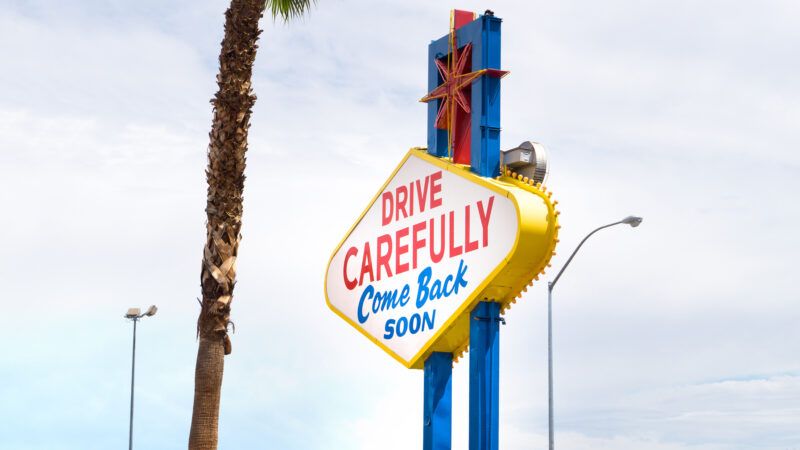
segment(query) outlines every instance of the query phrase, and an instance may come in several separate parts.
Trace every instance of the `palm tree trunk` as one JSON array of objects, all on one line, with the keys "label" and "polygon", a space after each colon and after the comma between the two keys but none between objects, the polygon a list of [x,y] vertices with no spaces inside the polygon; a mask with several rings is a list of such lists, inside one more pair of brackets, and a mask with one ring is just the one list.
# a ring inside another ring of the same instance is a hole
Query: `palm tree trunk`
[{"label": "palm tree trunk", "polygon": [[260,32],[258,24],[266,5],[265,0],[232,0],[225,16],[225,31],[219,60],[218,91],[212,101],[214,110],[208,153],[207,183],[207,233],[201,272],[202,303],[197,326],[199,341],[196,365],[194,402],[189,442],[189,450],[216,450],[218,441],[218,421],[224,362],[224,355],[231,353],[231,344],[227,333],[231,302],[236,279],[236,265],[242,220],[245,159],[250,116],[256,98],[251,89],[251,76]]}]

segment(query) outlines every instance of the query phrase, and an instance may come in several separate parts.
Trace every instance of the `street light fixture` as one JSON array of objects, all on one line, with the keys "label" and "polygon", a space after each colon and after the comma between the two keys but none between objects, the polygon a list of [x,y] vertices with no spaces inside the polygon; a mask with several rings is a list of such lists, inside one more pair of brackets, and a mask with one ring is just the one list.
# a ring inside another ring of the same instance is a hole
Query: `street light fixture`
[{"label": "street light fixture", "polygon": [[136,335],[137,322],[142,318],[146,316],[152,316],[156,314],[158,308],[154,305],[151,305],[145,313],[141,313],[140,308],[129,308],[124,317],[133,321],[133,336],[132,359],[131,386],[130,414],[129,423],[129,450],[132,450],[132,434],[133,422],[134,400],[134,389],[135,367]]},{"label": "street light fixture", "polygon": [[553,280],[548,283],[548,371],[549,431],[549,450],[554,450],[553,387],[552,339],[552,292],[555,285],[582,245],[594,234],[600,230],[621,224],[627,224],[634,228],[639,226],[643,220],[640,216],[629,216],[619,221],[602,226],[597,228],[584,237],[572,253],[564,265],[559,271]]},{"label": "street light fixture", "polygon": [[629,216],[619,221],[622,223],[630,225],[632,227],[638,227],[641,223],[644,220],[640,217],[636,216]]}]

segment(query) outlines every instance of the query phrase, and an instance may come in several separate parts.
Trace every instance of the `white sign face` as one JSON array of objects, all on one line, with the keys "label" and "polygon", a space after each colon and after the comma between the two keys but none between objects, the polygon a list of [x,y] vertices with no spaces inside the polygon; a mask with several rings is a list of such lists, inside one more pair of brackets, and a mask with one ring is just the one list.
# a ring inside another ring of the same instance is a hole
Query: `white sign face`
[{"label": "white sign face", "polygon": [[325,284],[328,303],[332,309],[409,368],[427,350],[465,308],[482,284],[514,249],[519,225],[518,213],[513,201],[501,193],[458,174],[459,167],[451,171],[411,152],[333,255],[328,267]]}]

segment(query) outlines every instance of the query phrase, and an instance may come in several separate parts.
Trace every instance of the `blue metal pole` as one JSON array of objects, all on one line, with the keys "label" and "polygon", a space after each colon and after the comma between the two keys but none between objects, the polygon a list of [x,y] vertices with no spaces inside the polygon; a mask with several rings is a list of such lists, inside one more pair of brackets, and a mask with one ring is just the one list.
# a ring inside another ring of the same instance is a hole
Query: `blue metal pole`
[{"label": "blue metal pole", "polygon": [[500,303],[484,301],[479,303],[472,311],[470,319],[470,341],[469,422],[470,426],[469,435],[469,450],[498,450],[499,444],[498,432],[499,426],[499,325],[502,320],[500,316]]},{"label": "blue metal pole", "polygon": [[424,407],[423,450],[451,450],[452,422],[452,361],[453,357],[451,353],[435,352],[424,362]]}]

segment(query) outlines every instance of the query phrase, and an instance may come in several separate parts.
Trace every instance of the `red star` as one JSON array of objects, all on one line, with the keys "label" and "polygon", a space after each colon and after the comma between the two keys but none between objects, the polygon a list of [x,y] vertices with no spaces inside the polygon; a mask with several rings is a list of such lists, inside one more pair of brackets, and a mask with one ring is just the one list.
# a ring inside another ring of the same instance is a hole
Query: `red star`
[{"label": "red star", "polygon": [[472,59],[472,44],[468,43],[461,50],[456,46],[457,38],[456,33],[458,29],[475,20],[475,14],[470,12],[455,10],[451,13],[451,23],[448,43],[449,53],[446,58],[446,63],[438,59],[433,60],[443,82],[419,101],[427,103],[434,100],[441,100],[433,128],[447,130],[448,136],[447,142],[448,154],[452,161],[461,164],[469,164],[471,151],[471,98],[465,94],[470,88],[473,81],[484,75],[496,78],[501,78],[509,72],[496,69],[484,69],[468,72]]},{"label": "red star", "polygon": [[466,63],[470,58],[472,44],[467,44],[462,50],[454,49],[450,68],[443,62],[437,59],[435,62],[440,75],[444,82],[420,100],[422,102],[427,102],[438,99],[442,99],[435,123],[435,128],[450,130],[451,118],[455,113],[456,104],[466,113],[471,113],[470,102],[462,91],[477,78],[484,74],[486,69],[464,74]]},{"label": "red star", "polygon": [[[471,100],[466,97],[463,92],[475,80],[483,75],[501,78],[509,72],[495,69],[482,69],[470,72],[465,72],[467,63],[471,58],[472,44],[467,44],[460,50],[454,48],[455,30],[451,30],[451,37],[450,42],[451,54],[448,58],[447,64],[438,59],[434,60],[443,82],[419,101],[426,103],[438,99],[442,99],[434,124],[434,128],[448,130],[448,150],[451,156],[459,152],[456,148],[457,135],[464,130],[456,130],[456,126],[457,106],[466,114],[471,114]],[[465,162],[468,157],[463,155],[455,159]]]}]

